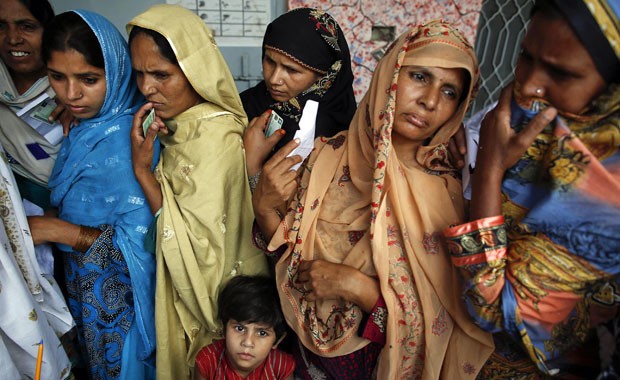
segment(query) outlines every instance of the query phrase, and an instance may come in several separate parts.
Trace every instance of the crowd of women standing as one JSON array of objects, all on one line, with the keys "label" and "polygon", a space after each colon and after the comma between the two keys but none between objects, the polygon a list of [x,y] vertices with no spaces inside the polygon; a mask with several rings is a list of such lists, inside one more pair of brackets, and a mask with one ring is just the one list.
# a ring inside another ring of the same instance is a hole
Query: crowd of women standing
[{"label": "crowd of women standing", "polygon": [[[470,205],[464,200],[459,171],[448,151],[449,141],[459,130],[478,85],[478,64],[472,45],[448,22],[430,21],[406,30],[379,61],[367,94],[357,106],[353,97],[351,59],[343,32],[329,13],[304,7],[284,14],[268,25],[263,42],[263,82],[240,94],[209,29],[198,16],[179,6],[155,5],[127,24],[128,43],[110,22],[98,14],[77,9],[54,16],[47,0],[0,0],[0,175],[0,227],[0,361],[6,378],[190,379],[198,351],[224,334],[217,310],[219,290],[235,275],[272,275],[289,334],[282,346],[295,358],[297,379],[461,379],[618,378],[620,348],[620,198],[620,93],[620,5],[610,0],[536,0],[514,79],[482,124]],[[69,125],[60,146],[48,143],[15,113],[44,92],[56,99]],[[305,105],[318,102],[314,149],[307,159],[291,153],[300,143],[295,137]],[[38,266],[34,245],[53,242],[56,262],[63,265],[61,287]],[[19,193],[46,208],[44,215],[27,217]],[[266,137],[266,122],[274,111],[283,118],[283,130]],[[40,370],[36,358],[42,343],[44,347]],[[154,109],[150,124],[142,125]]]}]

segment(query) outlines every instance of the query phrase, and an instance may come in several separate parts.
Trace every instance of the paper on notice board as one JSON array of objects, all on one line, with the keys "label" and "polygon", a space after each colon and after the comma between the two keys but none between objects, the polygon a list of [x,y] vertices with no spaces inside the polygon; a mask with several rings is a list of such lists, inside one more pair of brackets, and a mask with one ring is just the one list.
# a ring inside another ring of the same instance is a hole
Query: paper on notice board
[{"label": "paper on notice board", "polygon": [[[318,102],[309,99],[305,104],[299,124],[300,129],[296,133],[294,137],[300,139],[300,143],[297,147],[289,156],[298,155],[302,157],[302,162],[307,158],[314,148],[314,144],[316,125],[316,120],[318,112]],[[293,166],[292,170],[296,170],[301,166],[301,162]]]}]

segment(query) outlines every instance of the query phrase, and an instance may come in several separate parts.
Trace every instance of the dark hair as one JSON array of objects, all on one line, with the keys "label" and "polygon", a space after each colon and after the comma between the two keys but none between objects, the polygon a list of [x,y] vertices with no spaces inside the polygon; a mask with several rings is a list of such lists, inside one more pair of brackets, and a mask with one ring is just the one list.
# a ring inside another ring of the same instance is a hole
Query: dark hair
[{"label": "dark hair", "polygon": [[53,9],[48,0],[19,0],[28,10],[34,17],[38,21],[45,27],[54,17],[54,13]]},{"label": "dark hair", "polygon": [[153,39],[156,45],[158,46],[160,54],[165,58],[172,64],[178,65],[178,61],[176,56],[172,48],[164,36],[157,32],[153,30],[144,28],[137,26],[133,26],[130,33],[128,41],[130,46],[133,40],[137,35],[142,34],[149,36]]},{"label": "dark hair", "polygon": [[75,12],[69,11],[56,16],[45,29],[42,40],[42,57],[45,64],[50,60],[52,52],[56,51],[63,52],[71,49],[75,50],[84,56],[87,63],[92,66],[105,69],[105,64],[103,55],[100,44],[96,36],[84,19]]},{"label": "dark hair", "polygon": [[280,338],[286,330],[283,315],[280,306],[278,293],[273,279],[265,276],[235,276],[226,285],[221,292],[218,301],[218,316],[224,327],[231,318],[239,322],[256,323],[262,323],[273,327],[276,334],[276,339]]},{"label": "dark hair", "polygon": [[537,0],[531,9],[530,14],[530,19],[535,14],[539,12],[552,19],[564,18],[564,16],[560,10],[554,2],[550,1],[543,1]]}]

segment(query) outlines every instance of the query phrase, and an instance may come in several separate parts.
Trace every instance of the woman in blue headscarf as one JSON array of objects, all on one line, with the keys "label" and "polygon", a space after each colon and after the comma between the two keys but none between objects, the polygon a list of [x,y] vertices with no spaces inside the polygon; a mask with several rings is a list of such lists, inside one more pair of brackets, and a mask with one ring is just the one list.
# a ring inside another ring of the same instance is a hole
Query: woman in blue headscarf
[{"label": "woman in blue headscarf", "polygon": [[133,115],[140,99],[134,81],[126,42],[111,23],[99,15],[83,11],[70,11],[56,17],[43,36],[43,58],[46,63],[50,82],[60,100],[78,121],[64,140],[49,181],[52,205],[58,208],[58,216],[33,218],[29,220],[35,242],[48,241],[57,243],[65,256],[65,270],[71,312],[77,322],[80,345],[90,377],[94,379],[129,379],[154,378],[151,362],[155,347],[154,312],[154,256],[144,250],[143,241],[152,217],[143,193],[133,174],[129,136]]}]

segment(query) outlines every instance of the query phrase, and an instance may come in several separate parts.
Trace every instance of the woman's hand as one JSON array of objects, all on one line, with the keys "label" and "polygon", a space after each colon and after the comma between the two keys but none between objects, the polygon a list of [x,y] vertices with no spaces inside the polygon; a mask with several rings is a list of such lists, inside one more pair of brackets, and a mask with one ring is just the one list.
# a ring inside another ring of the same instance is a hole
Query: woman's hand
[{"label": "woman's hand", "polygon": [[380,295],[379,284],[377,280],[350,266],[343,264],[337,264],[322,260],[310,260],[301,262],[298,272],[297,284],[306,291],[305,297],[308,301],[312,301],[328,299],[343,299],[358,305],[364,312],[371,312]]},{"label": "woman's hand", "polygon": [[48,216],[29,216],[28,221],[33,241],[35,245],[50,242],[65,244],[73,247],[76,243],[80,232],[80,226],[64,221],[56,217]]},{"label": "woman's hand", "polygon": [[51,112],[48,118],[50,122],[58,121],[62,125],[63,131],[63,136],[68,136],[71,126],[78,125],[79,119],[75,118],[69,111],[67,111],[65,106],[58,98],[54,98],[57,105],[55,109]]},{"label": "woman's hand", "polygon": [[460,169],[464,168],[465,162],[465,156],[467,152],[466,138],[465,133],[464,126],[462,123],[456,132],[450,139],[448,145],[448,153],[450,161],[455,168]]},{"label": "woman's hand", "polygon": [[151,170],[153,159],[155,138],[158,132],[168,134],[167,128],[161,119],[157,116],[148,128],[145,136],[142,124],[144,119],[153,107],[153,103],[147,103],[138,110],[134,116],[130,135],[132,155],[132,162],[134,173],[144,192],[154,215],[161,208],[162,202],[162,197],[161,190],[157,181]]},{"label": "woman's hand", "polygon": [[476,163],[476,168],[480,163],[487,169],[501,172],[502,174],[516,163],[533,142],[538,134],[558,115],[556,109],[552,107],[547,108],[534,117],[522,131],[517,133],[510,125],[511,111],[510,106],[514,83],[502,90],[498,104],[495,109],[489,112],[485,117],[481,125],[480,138]]},{"label": "woman's hand", "polygon": [[131,130],[132,162],[136,176],[145,172],[151,172],[154,148],[154,141],[159,131],[167,135],[168,131],[162,120],[157,115],[153,122],[148,128],[145,136],[142,124],[144,119],[153,107],[153,103],[147,103],[138,110],[134,116]]},{"label": "woman's hand", "polygon": [[265,137],[265,132],[269,118],[273,110],[269,109],[259,116],[252,119],[249,124],[244,133],[243,139],[247,166],[248,176],[252,176],[258,173],[272,150],[278,142],[285,134],[284,129],[279,129],[269,137]]},{"label": "woman's hand", "polygon": [[517,133],[510,125],[511,111],[510,104],[513,91],[513,83],[502,91],[497,107],[486,115],[482,123],[480,131],[480,139],[472,183],[471,220],[473,220],[501,214],[501,184],[505,171],[514,166],[533,142],[538,134],[557,116],[557,110],[552,107],[547,108],[534,117],[523,130]]},{"label": "woman's hand", "polygon": [[257,222],[266,238],[270,240],[277,228],[280,221],[280,215],[285,214],[287,203],[297,188],[297,172],[291,169],[303,159],[298,155],[287,157],[299,144],[299,139],[294,139],[280,149],[267,161],[263,167],[261,176],[252,197],[252,202]]}]

